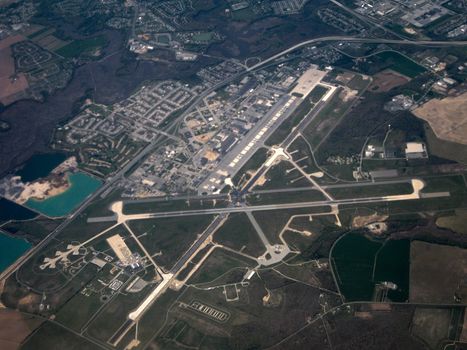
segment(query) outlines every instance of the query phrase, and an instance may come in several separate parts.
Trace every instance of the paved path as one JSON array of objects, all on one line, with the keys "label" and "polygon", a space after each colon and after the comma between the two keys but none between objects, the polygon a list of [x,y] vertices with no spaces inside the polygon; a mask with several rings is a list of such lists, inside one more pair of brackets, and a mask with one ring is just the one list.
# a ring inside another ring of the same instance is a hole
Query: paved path
[{"label": "paved path", "polygon": [[257,260],[262,266],[267,266],[275,264],[280,262],[290,253],[290,249],[287,244],[277,244],[273,245],[271,244],[258,223],[251,212],[246,212],[246,214],[251,223],[258,235],[263,244],[267,251],[261,256]]},{"label": "paved path", "polygon": [[[178,121],[182,120],[188,114],[208,95],[213,91],[263,66],[301,47],[319,42],[336,41],[397,44],[412,45],[445,46],[467,46],[467,41],[428,41],[426,40],[420,41],[357,38],[346,36],[329,36],[304,41],[280,52],[236,74],[206,90],[190,103],[190,104],[181,115],[162,131],[169,133],[178,126]],[[123,168],[111,178],[107,179],[106,183],[97,191],[89,197],[69,216],[53,231],[39,243],[6,269],[0,275],[0,280],[8,278],[12,273],[26,262],[29,258],[42,249],[52,240],[78,215],[96,198],[107,191],[133,167],[151,152],[162,139],[156,138],[153,142],[146,147],[137,155]]]},{"label": "paved path", "polygon": [[[422,189],[420,180],[413,180],[414,192],[409,194],[359,198],[338,199],[330,200],[306,202],[299,202],[275,204],[258,205],[252,206],[239,206],[223,208],[215,208],[195,210],[174,211],[166,212],[159,212],[144,214],[140,214],[124,215],[124,220],[135,220],[150,219],[170,217],[179,217],[197,215],[204,215],[221,214],[239,212],[269,211],[274,210],[335,206],[376,203],[383,202],[396,201],[411,200],[423,198],[450,197],[450,192],[442,192],[430,193],[428,196],[419,192]],[[97,217],[88,219],[88,223],[105,222],[112,222],[116,220],[115,216],[109,216],[105,217]]]}]

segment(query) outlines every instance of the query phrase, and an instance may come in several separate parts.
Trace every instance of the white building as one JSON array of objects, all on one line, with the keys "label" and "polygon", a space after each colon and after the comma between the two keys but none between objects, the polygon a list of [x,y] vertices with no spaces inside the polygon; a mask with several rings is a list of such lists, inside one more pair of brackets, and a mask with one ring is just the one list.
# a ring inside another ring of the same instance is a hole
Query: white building
[{"label": "white building", "polygon": [[429,156],[428,155],[425,144],[420,142],[408,142],[410,143],[406,143],[405,153],[406,155],[406,159],[413,159],[426,158]]}]

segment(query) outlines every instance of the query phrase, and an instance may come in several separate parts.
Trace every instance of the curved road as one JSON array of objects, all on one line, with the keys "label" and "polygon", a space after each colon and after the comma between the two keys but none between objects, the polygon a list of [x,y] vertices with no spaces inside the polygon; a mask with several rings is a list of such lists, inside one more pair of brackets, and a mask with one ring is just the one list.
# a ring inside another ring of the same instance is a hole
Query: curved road
[{"label": "curved road", "polygon": [[[381,43],[392,44],[442,46],[467,46],[467,41],[432,41],[424,40],[420,41],[381,39],[360,38],[345,36],[327,36],[304,41],[280,52],[248,68],[209,88],[192,101],[181,115],[176,118],[173,122],[162,130],[168,133],[189,113],[208,95],[219,88],[226,85],[242,76],[247,74],[295,50],[308,45],[320,42],[339,41],[369,43]],[[123,168],[112,177],[108,179],[101,188],[90,196],[52,232],[38,244],[21,257],[13,264],[0,274],[0,280],[8,278],[14,271],[20,267],[32,256],[38,251],[44,247],[53,239],[78,215],[96,198],[111,187],[142,159],[149,154],[161,139],[158,138],[148,145]]]},{"label": "curved road", "polygon": [[467,46],[467,41],[431,41],[427,40],[415,41],[408,40],[388,39],[380,39],[362,38],[342,36],[331,36],[327,37],[322,37],[308,40],[297,44],[274,55],[248,68],[247,71],[252,71],[258,68],[267,63],[295,50],[308,45],[320,42],[339,41],[353,42],[366,43],[377,43],[394,44],[413,45],[426,46],[424,45],[433,46]]}]

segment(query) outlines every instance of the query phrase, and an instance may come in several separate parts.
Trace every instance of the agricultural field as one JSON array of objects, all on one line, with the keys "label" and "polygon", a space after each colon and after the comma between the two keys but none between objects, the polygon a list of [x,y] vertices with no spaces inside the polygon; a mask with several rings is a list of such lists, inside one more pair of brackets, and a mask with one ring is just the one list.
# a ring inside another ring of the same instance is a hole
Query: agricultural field
[{"label": "agricultural field", "polygon": [[[174,0],[154,1],[0,0],[0,173],[0,238],[0,350],[290,350],[457,350],[467,345],[467,228],[467,147],[463,117],[466,104],[465,6],[459,1],[391,2],[340,0]],[[26,248],[7,263],[3,263],[13,249],[3,243],[20,239]],[[95,182],[88,191],[71,180],[79,174]],[[48,180],[70,175],[70,182],[48,188]],[[55,197],[59,214],[42,210]],[[73,163],[70,170],[56,165],[66,159]],[[449,14],[424,25],[440,11]],[[71,199],[60,195],[72,187]]]},{"label": "agricultural field", "polygon": [[432,99],[421,106],[414,110],[414,114],[418,117],[428,122],[431,128],[434,132],[437,138],[460,144],[467,144],[467,142],[464,137],[467,131],[467,128],[462,120],[463,112],[467,107],[467,92],[458,96],[441,99]]},{"label": "agricultural field", "polygon": [[[465,271],[463,267],[466,263],[467,255],[465,249],[449,246],[416,241],[411,244],[410,257],[410,302],[417,302],[447,304],[454,304],[465,299],[467,291],[466,287],[462,282],[465,278]],[[436,286],[430,285],[434,278],[437,282]]]}]

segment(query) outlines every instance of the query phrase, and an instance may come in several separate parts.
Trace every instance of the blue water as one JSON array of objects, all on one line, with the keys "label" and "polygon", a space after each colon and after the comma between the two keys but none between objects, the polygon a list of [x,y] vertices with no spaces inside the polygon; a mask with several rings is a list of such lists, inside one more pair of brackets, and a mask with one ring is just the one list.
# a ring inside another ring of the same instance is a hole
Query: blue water
[{"label": "blue water", "polygon": [[22,255],[33,246],[25,240],[11,237],[4,234],[0,234],[0,272],[5,269],[14,262]]},{"label": "blue water", "polygon": [[36,210],[50,217],[59,217],[67,215],[83,201],[84,201],[86,197],[98,189],[101,185],[101,181],[87,174],[78,172],[78,173],[69,174],[70,187],[64,192],[58,195],[42,200],[29,199],[25,204],[25,206]]}]

